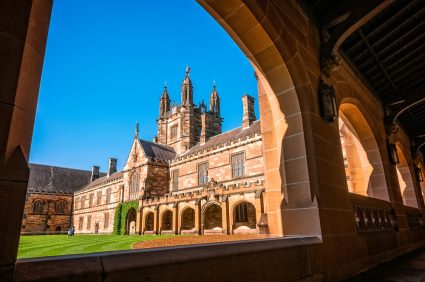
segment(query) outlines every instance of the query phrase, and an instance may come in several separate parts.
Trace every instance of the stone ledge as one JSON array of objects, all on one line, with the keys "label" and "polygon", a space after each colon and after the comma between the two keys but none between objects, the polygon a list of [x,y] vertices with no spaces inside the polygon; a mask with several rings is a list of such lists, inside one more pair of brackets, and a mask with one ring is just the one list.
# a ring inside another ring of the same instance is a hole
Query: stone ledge
[{"label": "stone ledge", "polygon": [[[276,238],[234,242],[214,243],[210,244],[127,251],[121,251],[80,255],[76,255],[17,260],[15,274],[15,281],[127,281],[135,279],[139,281],[150,281],[165,280],[170,277],[174,277],[176,281],[183,279],[187,281],[199,281],[199,275],[186,273],[187,269],[196,265],[196,269],[203,267],[198,271],[206,271],[210,274],[201,280],[212,281],[217,281],[217,278],[223,278],[223,273],[229,272],[228,278],[233,280],[246,272],[248,268],[255,272],[257,261],[261,260],[261,276],[265,271],[274,276],[276,259],[283,259],[281,272],[287,273],[288,280],[300,278],[312,275],[309,254],[311,245],[320,244],[321,240],[316,237],[295,237],[293,238]],[[255,276],[248,279],[255,282]]]}]

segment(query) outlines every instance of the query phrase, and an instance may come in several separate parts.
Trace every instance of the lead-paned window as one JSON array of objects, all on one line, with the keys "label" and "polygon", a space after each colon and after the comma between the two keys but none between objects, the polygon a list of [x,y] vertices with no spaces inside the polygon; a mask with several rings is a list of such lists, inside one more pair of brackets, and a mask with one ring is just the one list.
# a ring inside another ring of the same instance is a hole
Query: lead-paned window
[{"label": "lead-paned window", "polygon": [[175,125],[171,126],[170,132],[170,136],[171,140],[173,140],[177,139],[178,125]]},{"label": "lead-paned window", "polygon": [[232,169],[232,178],[244,176],[245,174],[245,157],[243,152],[234,155],[231,157]]},{"label": "lead-paned window", "polygon": [[206,184],[208,181],[208,165],[207,163],[203,163],[198,165],[198,183],[199,185]]},{"label": "lead-paned window", "polygon": [[130,186],[130,199],[136,199],[138,198],[139,188],[139,184],[140,178],[139,180],[139,175],[136,171],[131,177]]},{"label": "lead-paned window", "polygon": [[97,205],[101,205],[102,195],[102,191],[98,191],[97,194],[97,203],[96,201]]},{"label": "lead-paned window", "polygon": [[172,173],[172,183],[173,191],[178,191],[178,184],[179,176],[179,172],[178,170],[174,170]]}]

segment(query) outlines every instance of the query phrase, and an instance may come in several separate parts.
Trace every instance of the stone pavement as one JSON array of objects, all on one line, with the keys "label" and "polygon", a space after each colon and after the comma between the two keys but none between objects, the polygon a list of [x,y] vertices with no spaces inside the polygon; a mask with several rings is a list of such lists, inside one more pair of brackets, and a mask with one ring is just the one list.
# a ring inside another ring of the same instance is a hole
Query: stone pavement
[{"label": "stone pavement", "polygon": [[347,282],[364,282],[362,281],[372,282],[425,282],[425,248],[423,248],[418,250],[372,269],[351,279],[347,280]]}]

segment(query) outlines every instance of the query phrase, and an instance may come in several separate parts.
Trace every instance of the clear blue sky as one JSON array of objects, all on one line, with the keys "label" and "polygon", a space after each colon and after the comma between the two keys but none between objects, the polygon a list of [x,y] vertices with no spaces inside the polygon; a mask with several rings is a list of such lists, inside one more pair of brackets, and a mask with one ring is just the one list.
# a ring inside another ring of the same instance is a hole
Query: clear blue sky
[{"label": "clear blue sky", "polygon": [[150,140],[157,133],[156,120],[159,109],[159,98],[166,80],[171,98],[180,104],[180,87],[187,64],[192,68],[191,76],[194,87],[194,100],[196,104],[204,98],[207,103],[214,79],[221,98],[221,113],[224,118],[223,131],[240,126],[242,117],[241,95],[248,93],[257,98],[257,88],[251,65],[239,48],[217,22],[194,1],[98,0],[54,1],[43,72],[30,158],[30,162],[84,169],[89,169],[93,165],[101,165],[101,170],[106,171],[108,157],[118,157],[118,166],[121,170],[127,158],[133,138],[135,123],[139,121],[141,138]]}]

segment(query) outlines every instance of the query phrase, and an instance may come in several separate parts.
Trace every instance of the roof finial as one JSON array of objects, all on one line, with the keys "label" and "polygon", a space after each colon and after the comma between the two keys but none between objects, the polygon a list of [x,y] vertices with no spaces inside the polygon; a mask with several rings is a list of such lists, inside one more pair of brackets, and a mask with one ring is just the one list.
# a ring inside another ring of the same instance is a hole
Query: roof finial
[{"label": "roof finial", "polygon": [[214,78],[213,83],[213,88],[216,89],[216,80]]},{"label": "roof finial", "polygon": [[187,64],[186,69],[186,76],[188,76],[190,72],[190,70],[191,70],[189,66]]},{"label": "roof finial", "polygon": [[168,88],[167,87],[167,81],[165,81],[164,84],[164,89]]},{"label": "roof finial", "polygon": [[135,138],[138,138],[139,130],[139,124],[140,123],[136,122],[135,134]]}]

